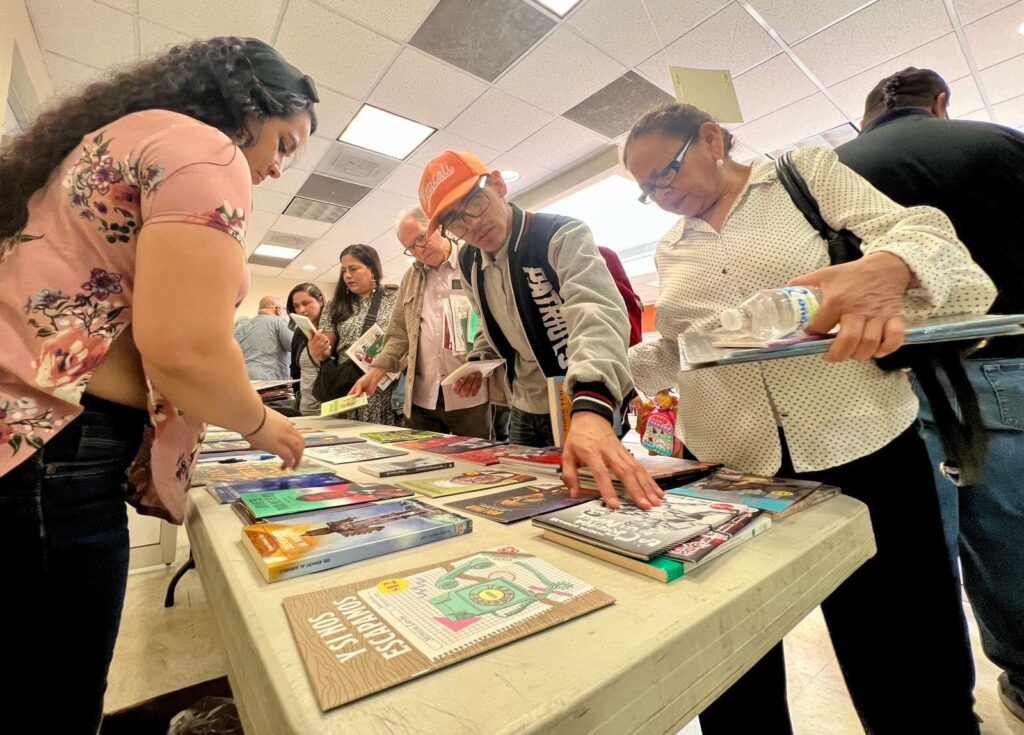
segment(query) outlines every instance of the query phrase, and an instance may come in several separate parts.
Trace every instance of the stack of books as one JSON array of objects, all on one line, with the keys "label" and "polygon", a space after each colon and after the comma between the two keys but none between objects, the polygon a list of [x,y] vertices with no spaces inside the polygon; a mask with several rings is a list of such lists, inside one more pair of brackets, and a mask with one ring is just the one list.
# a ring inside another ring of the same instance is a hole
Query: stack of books
[{"label": "stack of books", "polygon": [[825,501],[839,494],[840,488],[817,482],[747,474],[727,469],[719,469],[708,477],[668,490],[672,494],[732,503],[742,503],[771,513],[777,520]]},{"label": "stack of books", "polygon": [[[649,456],[636,456],[637,462],[647,470],[658,486],[665,490],[679,486],[705,476],[722,466],[721,464],[695,461],[666,456],[653,455]],[[589,467],[581,467],[579,471],[581,488],[598,488]],[[613,478],[613,485],[620,494],[625,494],[625,488],[618,478]]]},{"label": "stack of books", "polygon": [[521,447],[501,454],[500,461],[501,466],[511,470],[528,472],[554,476],[559,476],[562,469],[562,450],[556,447],[537,448],[531,447]]},{"label": "stack of books", "polygon": [[294,395],[293,384],[298,383],[299,379],[287,379],[283,380],[255,380],[249,381],[265,404],[294,401]]}]

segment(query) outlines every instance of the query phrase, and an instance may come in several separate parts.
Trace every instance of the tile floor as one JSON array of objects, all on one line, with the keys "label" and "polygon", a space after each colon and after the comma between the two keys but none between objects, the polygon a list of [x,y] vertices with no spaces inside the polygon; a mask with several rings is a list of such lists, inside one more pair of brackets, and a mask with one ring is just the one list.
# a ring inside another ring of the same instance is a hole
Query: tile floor
[{"label": "tile floor", "polygon": [[[105,710],[110,712],[161,694],[224,675],[225,661],[214,620],[196,571],[188,572],[178,585],[175,607],[163,608],[165,589],[178,564],[188,558],[187,540],[182,532],[175,565],[168,568],[159,567],[130,574],[123,620],[109,679]],[[849,700],[820,611],[816,610],[785,638],[791,708],[795,730],[801,735],[861,735],[863,731]],[[996,686],[997,668],[983,656],[974,619],[965,600],[977,665],[976,712],[982,717],[982,735],[1024,735],[1024,724],[1012,717],[999,702]],[[700,735],[699,725],[694,721],[678,735]]]}]

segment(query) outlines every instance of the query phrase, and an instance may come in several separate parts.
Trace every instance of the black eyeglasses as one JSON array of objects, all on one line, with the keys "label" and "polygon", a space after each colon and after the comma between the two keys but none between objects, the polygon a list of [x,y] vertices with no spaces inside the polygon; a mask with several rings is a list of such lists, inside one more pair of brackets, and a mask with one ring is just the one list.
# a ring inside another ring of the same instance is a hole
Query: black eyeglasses
[{"label": "black eyeglasses", "polygon": [[670,187],[678,175],[681,168],[682,162],[688,149],[696,136],[689,139],[682,147],[671,163],[667,166],[655,177],[653,181],[646,186],[642,188],[642,193],[638,199],[641,204],[649,204],[653,199],[654,192],[659,189],[664,189]]},{"label": "black eyeglasses", "polygon": [[406,256],[415,256],[416,253],[421,252],[426,248],[428,239],[425,233],[415,238],[411,246],[409,247],[405,247],[403,251]]},{"label": "black eyeglasses", "polygon": [[468,225],[464,218],[476,219],[483,215],[489,207],[490,199],[487,195],[485,189],[489,180],[489,175],[482,175],[475,186],[467,196],[463,198],[462,206],[457,210],[443,217],[440,222],[443,236],[452,241],[463,240],[468,230]]}]

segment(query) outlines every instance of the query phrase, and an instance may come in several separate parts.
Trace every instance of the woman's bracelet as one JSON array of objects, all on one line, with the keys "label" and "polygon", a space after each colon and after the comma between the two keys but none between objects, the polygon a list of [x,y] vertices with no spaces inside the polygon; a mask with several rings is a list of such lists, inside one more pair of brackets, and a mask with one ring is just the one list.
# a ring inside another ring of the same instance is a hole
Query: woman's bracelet
[{"label": "woman's bracelet", "polygon": [[263,414],[260,422],[256,429],[249,433],[243,434],[243,437],[247,437],[252,436],[259,432],[264,426],[266,422],[268,414],[268,410],[266,406],[267,405],[263,405]]}]

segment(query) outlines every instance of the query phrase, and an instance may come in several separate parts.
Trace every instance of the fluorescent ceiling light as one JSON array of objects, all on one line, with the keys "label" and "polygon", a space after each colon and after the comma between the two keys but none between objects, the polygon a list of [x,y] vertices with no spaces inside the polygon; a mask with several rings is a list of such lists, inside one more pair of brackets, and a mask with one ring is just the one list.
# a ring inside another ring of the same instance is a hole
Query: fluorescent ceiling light
[{"label": "fluorescent ceiling light", "polygon": [[1017,30],[1018,34],[1024,35],[1024,23],[1022,23],[1018,26]]},{"label": "fluorescent ceiling light", "polygon": [[642,205],[637,200],[640,190],[639,186],[629,178],[618,174],[612,174],[583,189],[544,207],[538,211],[567,215],[587,224],[594,236],[596,244],[620,252],[636,246],[659,241],[679,220],[679,216],[661,210],[656,204]]},{"label": "fluorescent ceiling light", "polygon": [[267,244],[259,244],[254,251],[253,255],[266,257],[289,261],[293,259],[302,252],[302,250],[293,248]]},{"label": "fluorescent ceiling light", "polygon": [[302,266],[302,270],[309,271],[313,271],[318,270],[316,266],[311,264],[307,264]]},{"label": "fluorescent ceiling light", "polygon": [[340,141],[395,158],[403,160],[434,132],[435,128],[421,124],[368,105],[364,104],[356,115],[339,137]]},{"label": "fluorescent ceiling light", "polygon": [[560,17],[564,17],[566,13],[578,4],[581,0],[536,0],[539,4],[547,8]]},{"label": "fluorescent ceiling light", "polygon": [[513,170],[501,170],[500,172],[503,178],[506,183],[512,183],[519,180],[521,178],[521,174],[517,171]]}]

